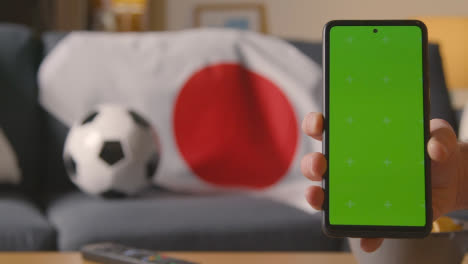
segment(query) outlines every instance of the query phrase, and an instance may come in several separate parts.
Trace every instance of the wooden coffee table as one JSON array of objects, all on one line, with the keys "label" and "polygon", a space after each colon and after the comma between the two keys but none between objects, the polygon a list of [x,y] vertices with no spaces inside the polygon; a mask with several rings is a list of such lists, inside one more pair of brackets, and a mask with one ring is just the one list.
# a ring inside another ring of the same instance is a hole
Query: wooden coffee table
[{"label": "wooden coffee table", "polygon": [[[328,264],[357,264],[354,258],[351,254],[345,253],[279,253],[272,252],[258,253],[233,253],[187,252],[164,252],[169,256],[184,259],[203,264],[268,264],[283,264],[287,263],[294,264],[309,264],[313,263]],[[65,253],[49,252],[43,253],[29,252],[24,252],[12,253],[6,252],[0,254],[0,263],[17,264],[94,264],[94,262],[84,261],[79,253]]]},{"label": "wooden coffee table", "polygon": [[[246,253],[241,252],[237,253],[229,252],[222,253],[206,252],[169,252],[165,253],[170,256],[204,264],[284,264],[309,264],[313,263],[328,264],[358,264],[350,253],[304,253],[300,252],[284,253],[269,252],[259,253]],[[84,261],[79,253],[70,252],[68,253],[48,252],[44,253],[26,252],[13,253],[5,252],[0,254],[0,263],[17,264],[95,264],[91,262]],[[468,253],[464,259],[463,264],[468,264]]]}]

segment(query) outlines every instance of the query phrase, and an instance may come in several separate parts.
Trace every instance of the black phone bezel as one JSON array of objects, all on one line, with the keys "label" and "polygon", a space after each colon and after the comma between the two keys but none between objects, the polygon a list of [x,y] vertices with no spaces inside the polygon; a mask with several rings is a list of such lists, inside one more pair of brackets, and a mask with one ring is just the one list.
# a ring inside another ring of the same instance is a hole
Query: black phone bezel
[{"label": "black phone bezel", "polygon": [[[416,26],[420,28],[422,33],[423,82],[424,134],[424,141],[426,147],[429,138],[430,104],[427,45],[427,28],[423,22],[416,20],[336,20],[328,22],[324,27],[323,34],[323,78],[324,82],[323,89],[324,94],[323,101],[324,126],[322,151],[327,161],[328,160],[329,144],[328,128],[329,106],[329,56],[330,30],[335,26]],[[326,235],[334,237],[367,237],[371,238],[375,237],[390,238],[418,238],[427,236],[430,232],[432,228],[431,176],[430,175],[431,162],[425,146],[425,175],[426,215],[426,222],[425,226],[418,227],[410,226],[380,226],[358,225],[331,225],[329,221],[329,211],[328,204],[329,197],[328,168],[324,175],[323,182],[324,196],[322,229]]]}]

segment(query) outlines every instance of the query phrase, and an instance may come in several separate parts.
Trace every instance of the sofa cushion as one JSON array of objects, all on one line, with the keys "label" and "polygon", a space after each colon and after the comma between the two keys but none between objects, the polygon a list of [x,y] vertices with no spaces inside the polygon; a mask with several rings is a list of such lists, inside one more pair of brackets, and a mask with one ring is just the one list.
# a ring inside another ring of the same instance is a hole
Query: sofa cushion
[{"label": "sofa cushion", "polygon": [[59,198],[50,204],[47,215],[59,232],[58,246],[60,250],[76,250],[87,243],[110,241],[121,243],[131,246],[160,250],[275,250],[339,250],[341,240],[336,240],[325,237],[320,228],[321,214],[312,215],[285,205],[263,199],[234,195],[212,196],[194,196],[178,195],[159,191],[147,198],[118,200],[108,200],[90,197],[78,192],[69,194]]},{"label": "sofa cushion", "polygon": [[4,192],[0,195],[0,211],[2,216],[0,218],[0,251],[20,251],[54,250],[56,247],[56,234],[54,229],[48,222],[44,215],[29,201],[21,195]]},{"label": "sofa cushion", "polygon": [[44,186],[42,189],[42,199],[48,201],[58,194],[68,192],[77,189],[70,179],[67,175],[62,157],[62,154],[65,140],[69,130],[69,128],[50,114],[44,110],[42,110],[43,118],[44,122],[43,127],[44,131],[43,142],[47,147],[42,150],[45,158],[44,163],[45,174],[44,181]]},{"label": "sofa cushion", "polygon": [[40,57],[40,44],[38,40],[34,38],[32,32],[28,29],[22,26],[7,24],[0,24],[0,126],[5,136],[8,140],[17,156],[23,180],[21,185],[26,191],[31,192],[37,191],[40,174],[38,174],[39,168],[38,156],[40,137],[38,107],[37,99],[36,72]]},{"label": "sofa cushion", "polygon": [[[58,193],[65,193],[72,190],[76,190],[76,187],[72,183],[67,175],[62,158],[62,153],[66,136],[70,128],[58,120],[41,107],[42,117],[44,121],[43,126],[43,138],[44,144],[48,147],[43,149],[45,169],[45,176],[44,180],[45,184],[42,195],[45,200],[49,200]],[[42,35],[43,58],[69,33],[63,32],[47,32]]]}]

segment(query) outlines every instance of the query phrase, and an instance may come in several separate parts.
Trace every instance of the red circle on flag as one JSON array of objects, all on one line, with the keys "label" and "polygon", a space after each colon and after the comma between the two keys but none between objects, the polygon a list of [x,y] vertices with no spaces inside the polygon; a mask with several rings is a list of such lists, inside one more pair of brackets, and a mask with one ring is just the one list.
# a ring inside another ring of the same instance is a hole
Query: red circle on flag
[{"label": "red circle on flag", "polygon": [[298,124],[291,104],[278,86],[266,78],[238,64],[216,64],[204,68],[192,75],[182,88],[176,101],[174,115],[174,126],[175,138],[180,152],[192,171],[201,179],[215,185],[229,187],[265,188],[276,183],[284,177],[293,159],[298,139]]}]

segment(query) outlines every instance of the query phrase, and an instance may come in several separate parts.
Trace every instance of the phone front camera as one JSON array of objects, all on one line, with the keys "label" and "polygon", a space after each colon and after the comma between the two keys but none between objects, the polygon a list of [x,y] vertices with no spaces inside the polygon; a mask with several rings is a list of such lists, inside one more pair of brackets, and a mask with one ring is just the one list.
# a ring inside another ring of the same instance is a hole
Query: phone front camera
[{"label": "phone front camera", "polygon": [[373,29],[373,32],[376,33],[378,32],[378,29],[374,28],[376,29]]}]

